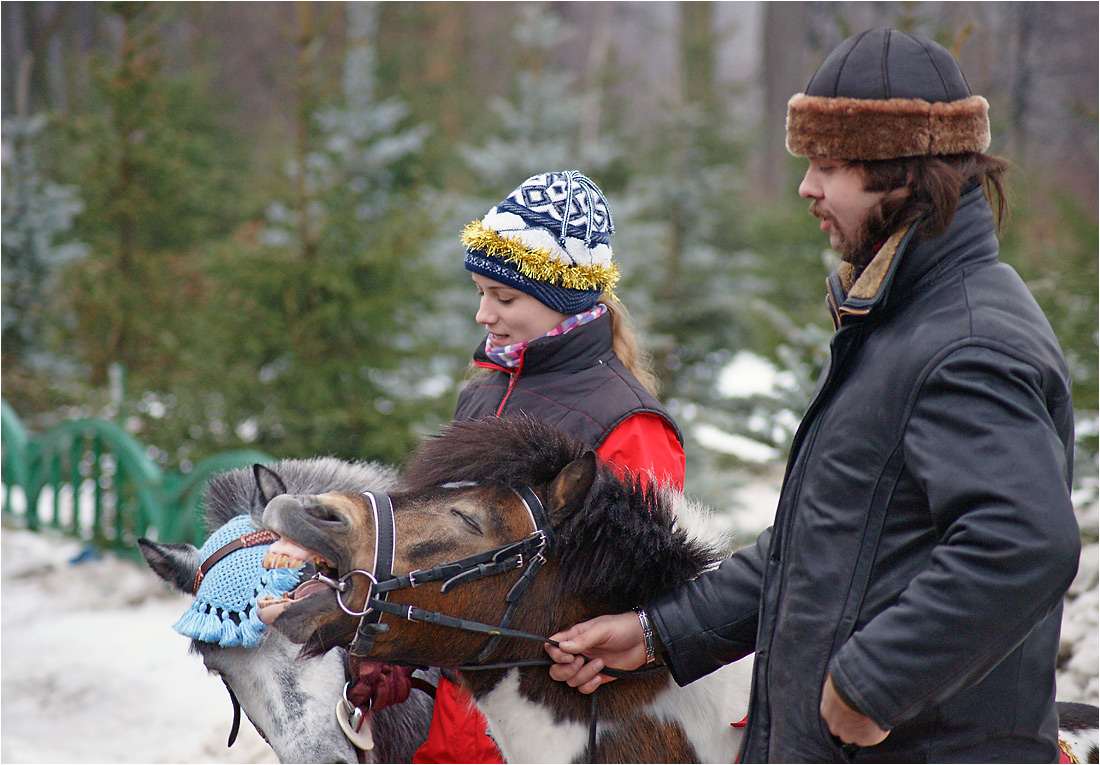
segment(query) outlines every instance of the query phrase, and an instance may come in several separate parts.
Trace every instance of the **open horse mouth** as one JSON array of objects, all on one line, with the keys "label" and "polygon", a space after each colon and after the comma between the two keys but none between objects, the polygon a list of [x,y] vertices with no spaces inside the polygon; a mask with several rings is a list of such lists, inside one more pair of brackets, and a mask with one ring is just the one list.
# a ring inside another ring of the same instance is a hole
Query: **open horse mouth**
[{"label": "open horse mouth", "polygon": [[316,578],[315,573],[334,578],[338,575],[336,568],[321,555],[303,547],[285,537],[280,537],[269,549],[262,563],[265,569],[291,568],[301,570],[300,583],[296,588],[280,597],[264,596],[258,600],[258,615],[261,621],[270,626],[291,605],[305,600],[316,593],[333,591],[328,585]]}]

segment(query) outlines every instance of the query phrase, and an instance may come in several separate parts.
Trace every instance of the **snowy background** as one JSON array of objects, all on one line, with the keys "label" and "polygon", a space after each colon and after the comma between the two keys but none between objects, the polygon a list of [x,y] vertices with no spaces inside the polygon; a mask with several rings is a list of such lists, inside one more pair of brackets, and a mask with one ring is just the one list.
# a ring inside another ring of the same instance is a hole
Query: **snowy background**
[{"label": "snowy background", "polygon": [[70,563],[85,551],[82,542],[4,527],[0,537],[0,761],[6,763],[61,763],[278,762],[274,755],[245,718],[233,749],[226,748],[232,722],[232,704],[221,682],[207,673],[200,658],[188,654],[189,641],[170,628],[191,602],[189,598],[171,592],[147,567],[109,556]]},{"label": "snowy background", "polygon": [[[245,718],[233,749],[225,747],[232,721],[231,701],[219,680],[207,674],[199,657],[188,655],[188,641],[170,628],[190,603],[187,598],[171,592],[148,568],[109,556],[88,556],[82,543],[44,533],[34,533],[6,527],[0,533],[0,761],[6,763],[59,763],[276,762],[276,758]],[[1094,541],[1083,550],[1081,571],[1070,592],[1063,629],[1063,657],[1057,698],[1098,704],[1097,599],[1098,548]],[[746,507],[775,506],[766,483],[747,487]],[[1097,507],[1094,502],[1079,516],[1083,527],[1097,529]]]}]

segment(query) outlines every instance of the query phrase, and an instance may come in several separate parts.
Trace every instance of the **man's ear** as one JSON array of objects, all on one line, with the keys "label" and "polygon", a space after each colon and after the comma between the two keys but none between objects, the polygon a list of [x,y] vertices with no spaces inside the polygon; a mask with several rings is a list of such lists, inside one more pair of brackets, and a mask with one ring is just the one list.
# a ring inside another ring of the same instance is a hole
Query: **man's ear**
[{"label": "man's ear", "polygon": [[568,517],[583,507],[586,498],[591,488],[597,472],[597,455],[591,450],[567,465],[550,484],[548,491],[549,506],[548,511],[550,517],[559,520]]},{"label": "man's ear", "polygon": [[289,493],[285,484],[279,475],[262,464],[254,464],[253,471],[263,507],[274,497]]}]

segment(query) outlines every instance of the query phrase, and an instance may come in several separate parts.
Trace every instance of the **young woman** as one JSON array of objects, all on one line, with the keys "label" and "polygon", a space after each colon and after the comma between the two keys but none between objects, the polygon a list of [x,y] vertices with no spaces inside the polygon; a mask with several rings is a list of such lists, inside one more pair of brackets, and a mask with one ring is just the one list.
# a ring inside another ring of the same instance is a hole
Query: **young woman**
[{"label": "young woman", "polygon": [[[608,239],[614,230],[606,199],[594,182],[575,170],[534,175],[462,233],[467,267],[481,297],[475,320],[486,327],[489,336],[474,354],[474,365],[483,371],[460,392],[456,413],[457,421],[518,414],[534,416],[582,439],[615,469],[682,490],[686,461],[678,426],[657,399],[647,357],[640,352],[628,312],[610,291],[619,278]],[[443,679],[438,689],[430,735],[413,760],[418,763],[503,762],[487,731],[487,724],[463,690]]]}]

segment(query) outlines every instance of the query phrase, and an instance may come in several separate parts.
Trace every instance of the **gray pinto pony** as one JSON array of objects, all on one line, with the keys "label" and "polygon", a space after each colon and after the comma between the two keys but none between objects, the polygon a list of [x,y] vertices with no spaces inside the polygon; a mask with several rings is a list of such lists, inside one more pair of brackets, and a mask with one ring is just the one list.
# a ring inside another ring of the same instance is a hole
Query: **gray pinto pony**
[{"label": "gray pinto pony", "polygon": [[[256,615],[256,598],[262,593],[287,591],[298,584],[298,572],[264,570],[260,562],[272,540],[251,523],[249,515],[262,513],[265,501],[251,469],[236,469],[212,477],[205,495],[205,524],[211,532],[201,550],[189,544],[162,544],[141,538],[139,545],[146,562],[162,579],[180,591],[196,598],[174,627],[192,640],[191,650],[201,656],[208,670],[223,680],[233,700],[235,716],[229,743],[234,743],[241,708],[282,762],[409,762],[426,737],[432,716],[432,698],[422,690],[413,690],[406,701],[369,714],[373,733],[363,737],[347,727],[353,708],[343,706],[348,657],[341,647],[309,661],[299,658],[299,647],[275,630],[268,630]],[[305,460],[284,460],[273,466],[294,493],[319,493],[336,489],[344,491],[389,490],[397,478],[394,470],[374,464],[348,463],[330,457]]]}]

